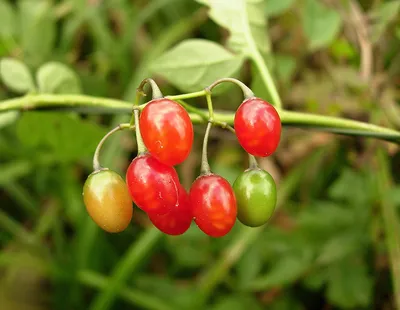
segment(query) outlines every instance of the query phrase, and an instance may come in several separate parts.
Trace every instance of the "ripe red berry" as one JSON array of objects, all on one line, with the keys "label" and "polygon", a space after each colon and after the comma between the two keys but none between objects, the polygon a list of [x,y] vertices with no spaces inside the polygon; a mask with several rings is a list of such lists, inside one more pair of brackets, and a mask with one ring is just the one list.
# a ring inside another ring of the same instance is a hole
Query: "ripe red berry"
[{"label": "ripe red berry", "polygon": [[188,156],[191,150],[194,136],[193,131],[193,126],[190,117],[184,108],[176,102],[165,98],[151,100],[142,111],[140,117],[139,125],[144,143],[151,154],[161,162],[172,166],[183,162]]},{"label": "ripe red berry", "polygon": [[132,202],[126,185],[122,178],[115,172],[107,169],[94,172],[87,179],[84,185],[83,194],[84,203],[89,214],[95,223],[107,232],[114,233],[124,231],[131,221],[133,210]]},{"label": "ripe red berry", "polygon": [[193,212],[194,219],[199,228],[205,233],[213,237],[221,237],[227,234],[233,227],[236,219],[237,213],[236,199],[232,188],[228,181],[220,176],[213,174],[199,176],[194,182],[190,190],[189,197]]},{"label": "ripe red berry", "polygon": [[177,204],[173,207],[171,211],[166,214],[160,215],[148,213],[149,218],[155,227],[166,234],[173,235],[180,235],[187,231],[191,224],[193,217],[190,203],[188,194],[182,186],[180,186],[179,191],[179,199]]},{"label": "ripe red berry", "polygon": [[255,156],[265,157],[274,153],[278,146],[281,134],[281,121],[278,113],[272,105],[265,101],[259,98],[251,98],[242,102],[235,114],[234,126],[238,140],[242,147],[249,153]]},{"label": "ripe red berry", "polygon": [[134,203],[143,211],[155,214],[167,214],[178,201],[180,184],[178,176],[174,168],[160,162],[155,158],[149,154],[145,154],[137,157],[132,161],[127,170],[126,175],[126,181],[129,192]]}]

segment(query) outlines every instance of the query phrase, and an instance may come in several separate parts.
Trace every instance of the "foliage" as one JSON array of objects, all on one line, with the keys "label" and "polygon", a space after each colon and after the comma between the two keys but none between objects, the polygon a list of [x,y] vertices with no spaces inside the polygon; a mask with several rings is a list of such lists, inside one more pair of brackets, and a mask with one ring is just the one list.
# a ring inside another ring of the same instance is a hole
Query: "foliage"
[{"label": "foliage", "polygon": [[[214,309],[400,309],[400,272],[394,267],[400,265],[399,216],[400,190],[399,149],[397,145],[363,138],[350,138],[286,127],[276,155],[258,162],[270,171],[278,185],[278,209],[270,222],[262,228],[249,229],[237,222],[232,232],[221,239],[208,238],[194,225],[184,236],[166,237],[156,231],[143,213],[135,209],[133,222],[125,232],[114,235],[100,231],[86,214],[82,199],[82,186],[91,169],[91,158],[97,143],[110,127],[129,120],[130,114],[113,115],[87,108],[29,111],[30,105],[22,110],[0,113],[0,275],[0,304],[5,309]],[[398,1],[241,0],[221,1],[208,0],[94,1],[0,0],[0,96],[2,100],[23,96],[63,94],[83,94],[133,101],[136,88],[142,79],[154,75],[165,94],[200,90],[219,77],[238,77],[253,89],[256,95],[289,109],[368,121],[388,127],[399,122],[400,35]],[[209,156],[212,170],[223,175],[232,183],[247,164],[246,156],[231,133],[216,128],[210,137]],[[101,161],[123,175],[137,150],[133,134],[122,132],[105,144]],[[242,99],[239,89],[219,86],[214,102],[216,110],[235,110]],[[187,188],[199,173],[200,143],[196,143],[189,160],[177,168]],[[195,125],[195,141],[201,141],[205,126]],[[206,108],[205,100],[191,99],[193,106]]]}]

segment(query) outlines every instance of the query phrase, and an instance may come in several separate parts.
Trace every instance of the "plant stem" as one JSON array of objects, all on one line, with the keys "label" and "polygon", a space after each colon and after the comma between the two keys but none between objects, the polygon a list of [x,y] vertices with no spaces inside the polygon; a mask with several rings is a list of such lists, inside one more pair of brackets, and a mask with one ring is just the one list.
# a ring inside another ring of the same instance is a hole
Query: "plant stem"
[{"label": "plant stem", "polygon": [[212,101],[211,95],[211,91],[208,91],[206,95],[207,107],[208,107],[209,117],[209,122],[213,122],[214,120],[214,113]]},{"label": "plant stem", "polygon": [[[47,109],[56,110],[64,110],[83,111],[95,113],[109,113],[113,114],[120,113],[131,113],[132,109],[132,105],[128,102],[119,100],[81,95],[43,95],[30,95],[15,99],[11,99],[0,102],[0,112],[12,110],[18,110],[22,111]],[[348,135],[354,135],[377,138],[400,143],[400,132],[395,130],[363,122],[335,117],[283,110],[278,110],[281,118],[282,124],[287,126],[304,127]],[[214,121],[232,125],[234,118],[234,112],[214,112]],[[198,114],[193,109],[190,117],[194,123],[205,123],[206,121],[203,116],[208,111],[203,109],[198,109],[202,114]],[[139,105],[138,109],[143,109],[145,105]]]},{"label": "plant stem", "polygon": [[254,156],[250,154],[248,154],[249,158],[249,169],[256,169],[258,168],[258,164],[256,159],[255,156]]},{"label": "plant stem", "polygon": [[140,130],[139,125],[139,110],[137,109],[134,110],[134,114],[136,127],[135,133],[136,131],[136,137],[138,149],[138,155],[142,154],[146,152],[146,148],[143,141]]},{"label": "plant stem", "polygon": [[189,112],[191,112],[200,116],[204,121],[208,121],[208,116],[206,112],[204,110],[196,108],[188,104],[184,101],[179,99],[180,100],[175,100],[179,103]]},{"label": "plant stem", "polygon": [[218,85],[225,82],[230,82],[235,84],[241,88],[245,99],[247,99],[251,98],[255,96],[251,89],[244,84],[244,83],[239,80],[232,78],[223,78],[214,82],[209,86],[205,89],[207,89],[210,91]]},{"label": "plant stem", "polygon": [[160,89],[157,84],[154,80],[150,78],[147,78],[143,80],[142,81],[137,89],[137,93],[142,93],[144,96],[144,92],[143,89],[146,84],[149,84],[152,90],[152,99],[159,99],[164,97]]},{"label": "plant stem", "polygon": [[204,137],[203,144],[202,152],[201,169],[201,175],[206,175],[211,173],[210,168],[208,161],[207,149],[208,147],[208,140],[212,124],[211,122],[208,122],[206,130]]},{"label": "plant stem", "polygon": [[104,168],[101,167],[99,159],[101,149],[105,141],[112,135],[116,132],[125,129],[129,129],[134,130],[135,126],[127,123],[125,123],[119,125],[108,132],[101,140],[98,144],[95,151],[93,159],[93,167],[94,171],[98,171]]},{"label": "plant stem", "polygon": [[164,97],[171,100],[181,100],[195,98],[204,96],[207,94],[206,90],[201,90],[203,91],[199,91],[185,94],[176,95],[166,96]]}]

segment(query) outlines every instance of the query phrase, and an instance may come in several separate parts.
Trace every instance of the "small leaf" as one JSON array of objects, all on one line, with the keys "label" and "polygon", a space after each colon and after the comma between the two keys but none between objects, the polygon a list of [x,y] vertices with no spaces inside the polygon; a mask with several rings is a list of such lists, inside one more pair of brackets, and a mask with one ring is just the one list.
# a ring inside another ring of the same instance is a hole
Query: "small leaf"
[{"label": "small leaf", "polygon": [[61,63],[55,62],[49,62],[40,67],[37,73],[37,81],[39,89],[41,93],[69,94],[80,93],[81,89],[79,81],[77,75],[70,68],[65,65]]},{"label": "small leaf", "polygon": [[151,69],[153,72],[159,74],[180,89],[184,91],[193,91],[206,87],[216,80],[220,78],[232,76],[238,72],[243,62],[243,57],[234,55],[226,50],[220,45],[211,41],[199,39],[190,39],[183,42],[170,50],[153,62]]},{"label": "small leaf", "polygon": [[365,307],[370,305],[372,295],[373,279],[368,273],[367,267],[364,262],[356,260],[347,259],[329,267],[329,276],[327,294],[328,299],[334,304],[342,308],[350,308]]},{"label": "small leaf", "polygon": [[335,11],[325,6],[316,0],[307,0],[303,10],[303,14],[302,19],[303,29],[309,41],[309,46],[311,50],[314,50],[322,48],[330,44],[335,38],[339,32],[342,22],[339,14]]},{"label": "small leaf", "polygon": [[199,2],[210,7],[209,15],[211,19],[221,26],[229,30],[230,36],[228,43],[233,50],[242,54],[248,55],[253,53],[253,45],[257,46],[259,50],[265,53],[268,53],[270,49],[270,44],[266,30],[267,21],[264,14],[264,0],[241,0],[229,1],[207,0],[196,0]]},{"label": "small leaf", "polygon": [[16,30],[16,18],[15,13],[13,8],[7,1],[1,0],[0,1],[0,38],[8,38],[15,34]]},{"label": "small leaf", "polygon": [[384,32],[389,24],[397,18],[395,17],[399,14],[400,8],[400,1],[388,1],[386,2],[382,2],[369,14],[371,19],[372,24],[370,33],[372,42],[377,42]]},{"label": "small leaf", "polygon": [[294,4],[294,0],[266,0],[265,3],[265,11],[268,16],[275,16],[279,15],[283,13],[287,10]]},{"label": "small leaf", "polygon": [[5,127],[13,123],[17,120],[20,115],[20,112],[18,111],[6,111],[8,112],[4,112],[0,113],[0,128]]},{"label": "small leaf", "polygon": [[56,23],[51,5],[51,2],[44,0],[22,0],[18,2],[20,22],[20,32],[21,36],[20,40],[24,55],[24,60],[29,64],[38,65],[50,56],[56,36]]},{"label": "small leaf", "polygon": [[18,60],[10,58],[3,58],[0,62],[0,73],[2,80],[7,87],[16,92],[21,93],[25,93],[35,89],[32,76],[28,68],[25,64]]}]

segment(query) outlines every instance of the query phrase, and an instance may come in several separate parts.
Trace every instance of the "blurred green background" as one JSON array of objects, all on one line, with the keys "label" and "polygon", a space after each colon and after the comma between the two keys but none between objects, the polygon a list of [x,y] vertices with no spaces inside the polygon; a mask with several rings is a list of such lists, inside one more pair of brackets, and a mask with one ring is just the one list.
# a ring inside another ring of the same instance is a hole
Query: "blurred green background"
[{"label": "blurred green background", "polygon": [[[130,115],[61,111],[33,112],[0,114],[0,310],[69,309],[154,309],[269,310],[325,309],[400,309],[400,154],[398,146],[377,140],[342,136],[308,130],[285,127],[278,151],[271,157],[259,160],[260,165],[273,175],[278,185],[278,209],[270,222],[262,228],[252,229],[237,223],[229,235],[219,239],[208,238],[194,225],[183,236],[167,237],[154,229],[144,213],[136,209],[131,226],[121,234],[108,234],[96,227],[87,214],[82,199],[82,186],[91,169],[91,157],[100,138],[117,123],[129,121]],[[400,72],[400,1],[366,0],[247,0],[214,0],[218,7],[208,15],[211,0],[192,1],[186,0],[28,0],[12,1],[0,0],[0,56],[16,58],[28,67],[13,67],[14,76],[7,80],[5,71],[0,89],[0,100],[19,96],[28,91],[48,93],[78,93],[133,101],[136,88],[143,78],[155,77],[165,95],[203,89],[211,78],[234,76],[249,85],[259,97],[270,99],[269,93],[247,51],[248,46],[241,41],[241,11],[236,10],[238,2],[247,6],[246,20],[252,29],[255,42],[274,78],[286,109],[346,117],[391,127],[399,126]],[[213,129],[208,151],[212,170],[232,182],[247,165],[246,155],[232,134],[221,129]],[[102,164],[123,174],[136,153],[134,134],[122,132],[106,142],[101,158]],[[201,142],[205,127],[196,124],[194,146],[189,159],[177,168],[187,190],[199,172]],[[222,89],[214,99],[215,109],[234,111],[243,98],[240,90],[230,86]],[[189,39],[212,40],[213,48],[207,49],[204,41],[196,41],[199,46],[186,50],[179,43]],[[206,107],[203,99],[189,101],[195,106]]]}]

